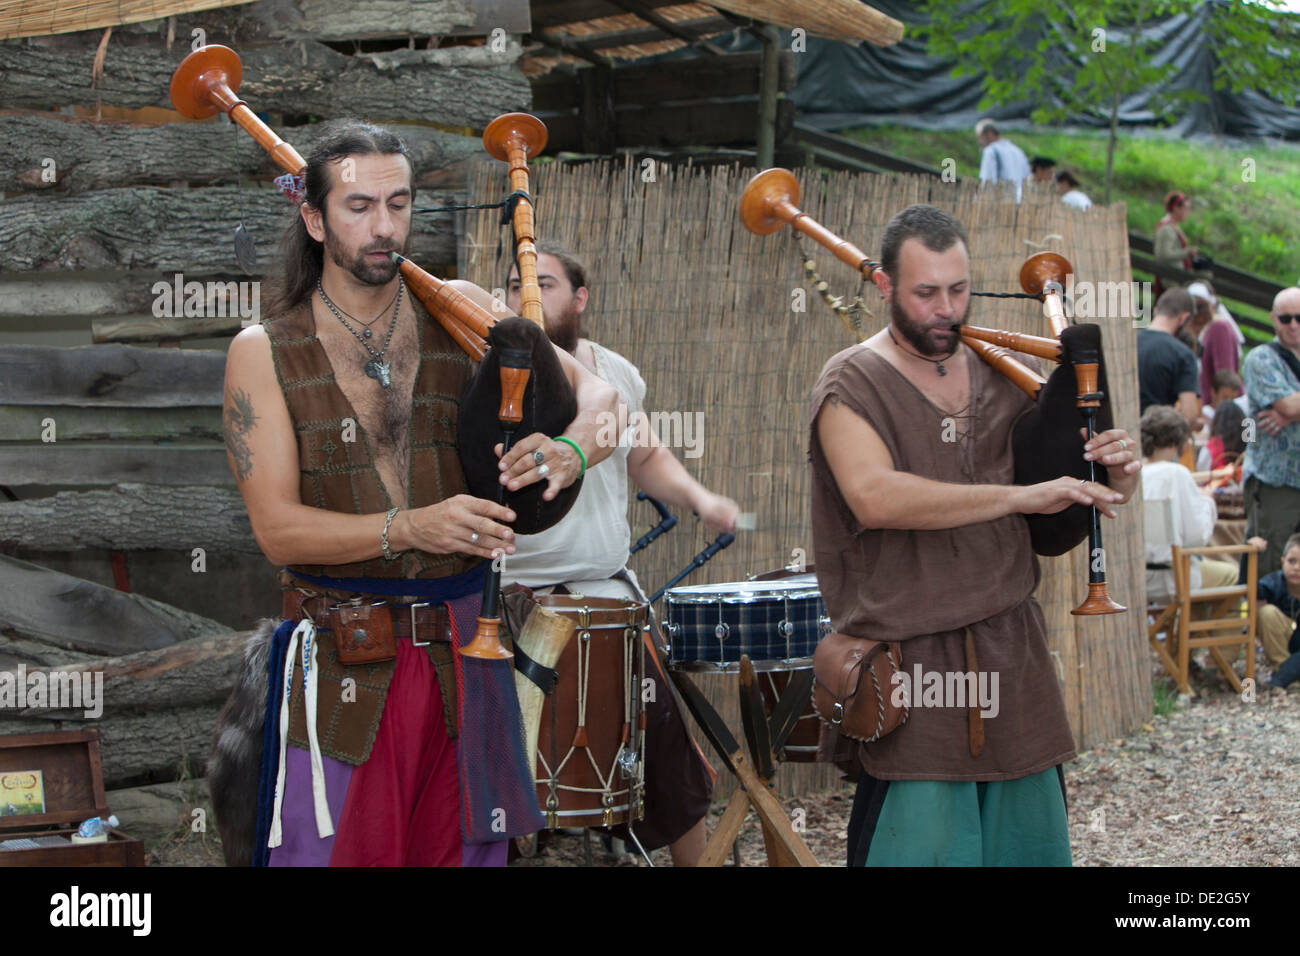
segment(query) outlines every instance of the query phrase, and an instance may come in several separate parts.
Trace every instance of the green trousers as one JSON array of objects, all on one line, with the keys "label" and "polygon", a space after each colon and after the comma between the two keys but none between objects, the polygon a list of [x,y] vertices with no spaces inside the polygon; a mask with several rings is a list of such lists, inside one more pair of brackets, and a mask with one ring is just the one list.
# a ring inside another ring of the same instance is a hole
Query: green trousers
[{"label": "green trousers", "polygon": [[[861,849],[868,848],[865,866],[1071,866],[1068,818],[1058,769],[1054,767],[1021,779],[995,782],[912,781],[878,781],[863,775],[853,814],[857,830],[850,828],[850,862],[861,863]],[[876,806],[879,810],[870,833],[866,831]],[[852,852],[855,841],[860,852]],[[880,790],[886,788],[881,802]]]}]

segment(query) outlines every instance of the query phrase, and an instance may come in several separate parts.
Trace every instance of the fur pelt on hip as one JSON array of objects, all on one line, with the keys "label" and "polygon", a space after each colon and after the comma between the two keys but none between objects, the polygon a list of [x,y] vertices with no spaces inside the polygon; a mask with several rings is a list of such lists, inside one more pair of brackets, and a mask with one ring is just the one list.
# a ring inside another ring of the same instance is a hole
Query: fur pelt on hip
[{"label": "fur pelt on hip", "polygon": [[245,645],[243,664],[235,686],[217,720],[212,751],[205,771],[227,866],[251,865],[256,837],[258,809],[257,803],[269,674],[269,657],[272,640],[279,621],[265,618],[260,621]]}]

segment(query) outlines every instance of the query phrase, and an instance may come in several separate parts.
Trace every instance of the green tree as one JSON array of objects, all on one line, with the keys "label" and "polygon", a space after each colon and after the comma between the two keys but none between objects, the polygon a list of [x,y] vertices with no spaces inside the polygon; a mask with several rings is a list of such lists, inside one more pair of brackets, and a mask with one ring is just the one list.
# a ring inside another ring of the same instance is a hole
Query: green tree
[{"label": "green tree", "polygon": [[[1020,101],[1033,102],[1033,122],[1045,125],[1078,114],[1108,119],[1109,129],[1103,201],[1110,202],[1114,151],[1117,144],[1120,108],[1126,96],[1154,90],[1149,105],[1159,120],[1168,122],[1177,108],[1204,96],[1192,90],[1171,90],[1166,86],[1176,70],[1173,63],[1155,63],[1161,40],[1143,33],[1139,26],[1177,14],[1191,14],[1206,5],[1204,0],[1008,0],[955,5],[949,0],[925,0],[922,7],[930,22],[916,30],[931,54],[955,60],[954,76],[983,75],[984,95],[979,109]],[[1300,18],[1278,11],[1274,0],[1211,0],[1206,37],[1214,56],[1214,87],[1238,93],[1248,89],[1293,106],[1297,98],[1296,53]]]}]

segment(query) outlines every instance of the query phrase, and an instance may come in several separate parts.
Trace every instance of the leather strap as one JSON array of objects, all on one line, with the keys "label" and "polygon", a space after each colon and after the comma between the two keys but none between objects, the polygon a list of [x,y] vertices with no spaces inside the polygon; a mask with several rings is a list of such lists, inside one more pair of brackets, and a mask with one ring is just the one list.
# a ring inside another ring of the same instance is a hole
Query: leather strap
[{"label": "leather strap", "polygon": [[527,655],[516,641],[513,647],[515,669],[521,673],[538,687],[547,697],[552,694],[558,681],[558,672],[552,668],[545,667]]},{"label": "leather strap", "polygon": [[[323,595],[306,593],[298,590],[285,590],[283,594],[282,619],[297,621],[310,616],[319,627],[333,629],[337,627],[336,614],[328,606],[337,602]],[[416,634],[414,638],[420,645],[427,642],[442,643],[451,643],[451,628],[445,605],[438,604],[414,608]],[[390,614],[393,635],[398,638],[412,638],[412,614],[411,605],[381,608]]]},{"label": "leather strap", "polygon": [[[982,724],[981,705],[977,698],[971,701],[968,709],[969,731],[969,744],[970,752],[973,757],[979,757],[982,753],[984,745],[984,734]],[[976,675],[978,681],[978,667],[976,659],[973,635],[971,630],[968,626],[965,630],[965,649],[966,665],[968,673]]]}]

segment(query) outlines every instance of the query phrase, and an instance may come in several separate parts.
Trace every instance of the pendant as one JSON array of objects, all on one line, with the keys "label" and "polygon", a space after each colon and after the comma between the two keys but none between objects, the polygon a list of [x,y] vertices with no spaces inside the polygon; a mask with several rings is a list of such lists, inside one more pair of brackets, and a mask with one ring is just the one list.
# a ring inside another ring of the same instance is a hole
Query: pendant
[{"label": "pendant", "polygon": [[382,387],[387,388],[391,386],[390,369],[390,365],[377,359],[373,359],[365,364],[365,371],[368,376],[378,380]]},{"label": "pendant", "polygon": [[936,366],[937,371],[940,376],[946,376],[947,372],[945,368],[942,363],[937,363]]},{"label": "pendant", "polygon": [[370,339],[372,336],[372,330],[368,328],[363,330],[363,335],[365,339]]}]

